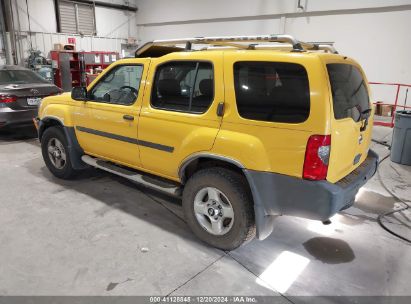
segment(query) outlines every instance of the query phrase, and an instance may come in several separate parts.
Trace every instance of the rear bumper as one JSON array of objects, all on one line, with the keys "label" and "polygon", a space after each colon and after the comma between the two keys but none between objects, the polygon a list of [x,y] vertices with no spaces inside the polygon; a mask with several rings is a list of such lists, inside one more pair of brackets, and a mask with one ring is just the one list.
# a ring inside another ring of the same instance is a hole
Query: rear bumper
[{"label": "rear bumper", "polygon": [[258,231],[258,238],[263,239],[271,233],[272,229],[272,217],[278,215],[288,215],[323,221],[328,219],[341,210],[351,206],[359,189],[375,174],[378,166],[378,156],[374,151],[370,150],[366,159],[357,169],[335,184],[325,181],[311,181],[279,174],[246,170],[245,173],[250,184],[254,200],[257,229]]},{"label": "rear bumper", "polygon": [[3,128],[14,126],[20,126],[33,125],[33,118],[37,116],[37,109],[14,110],[9,108],[0,108],[0,129]]}]

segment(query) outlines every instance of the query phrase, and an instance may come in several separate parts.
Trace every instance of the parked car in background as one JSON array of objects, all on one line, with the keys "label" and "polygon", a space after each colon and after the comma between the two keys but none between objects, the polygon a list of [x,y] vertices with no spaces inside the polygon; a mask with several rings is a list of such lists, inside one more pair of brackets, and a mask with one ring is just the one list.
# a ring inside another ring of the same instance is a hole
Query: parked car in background
[{"label": "parked car in background", "polygon": [[0,67],[0,130],[30,125],[33,125],[33,118],[37,116],[38,106],[42,98],[52,95],[60,94],[62,90],[49,82],[31,70],[22,67],[6,65]]}]

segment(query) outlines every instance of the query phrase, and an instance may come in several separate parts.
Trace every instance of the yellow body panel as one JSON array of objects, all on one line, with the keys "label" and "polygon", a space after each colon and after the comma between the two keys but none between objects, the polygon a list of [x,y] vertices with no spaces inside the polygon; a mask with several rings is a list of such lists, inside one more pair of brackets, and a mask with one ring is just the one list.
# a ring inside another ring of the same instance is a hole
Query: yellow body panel
[{"label": "yellow body panel", "polygon": [[[139,94],[134,104],[130,105],[111,104],[100,102],[89,101],[85,102],[77,102],[73,110],[73,117],[77,139],[80,145],[87,154],[91,154],[106,159],[113,159],[127,165],[135,167],[141,165],[139,154],[138,146],[135,144],[101,136],[81,131],[78,127],[85,127],[91,129],[114,134],[137,140],[137,129],[142,97],[143,94]],[[133,60],[117,61],[110,69],[123,64],[138,64],[144,67],[139,90],[144,91],[144,82],[147,76],[150,61],[146,59]],[[123,115],[129,115],[134,117],[134,121],[124,120]],[[88,90],[91,90],[94,85],[99,80],[97,79],[89,86]],[[99,79],[105,75],[109,70],[107,70],[99,76]]]},{"label": "yellow body panel", "polygon": [[[259,171],[267,171],[301,177],[305,153],[306,144],[309,136],[313,134],[329,134],[330,126],[327,122],[331,110],[329,105],[327,92],[328,88],[324,81],[325,73],[316,54],[306,54],[283,52],[261,51],[236,51],[234,52],[226,52],[224,59],[226,94],[225,104],[226,108],[222,126],[212,151],[222,155],[229,155],[244,165],[247,169]],[[241,118],[237,110],[234,86],[233,64],[238,61],[269,61],[298,63],[306,68],[309,79],[311,104],[309,117],[305,122],[296,124],[259,121]]]},{"label": "yellow body panel", "polygon": [[[152,60],[150,71],[150,75],[147,82],[140,119],[139,134],[139,139],[150,142],[163,144],[174,148],[172,153],[141,146],[140,149],[142,164],[144,168],[153,172],[159,173],[173,179],[178,179],[178,171],[180,163],[188,156],[198,152],[211,150],[215,139],[221,124],[221,118],[217,116],[217,106],[220,101],[224,101],[223,57],[221,52],[215,53],[199,52],[193,53],[175,53]],[[214,82],[215,86],[213,103],[207,111],[203,114],[192,114],[153,108],[150,104],[152,85],[156,68],[160,65],[171,60],[176,61],[192,60],[212,62],[214,70]]]},{"label": "yellow body panel", "polygon": [[72,106],[75,104],[72,101],[69,93],[65,93],[57,96],[51,96],[43,99],[39,108],[39,118],[43,119],[47,117],[56,119],[60,121],[64,125],[69,127],[73,126],[72,114],[73,110]]},{"label": "yellow body panel", "polygon": [[[327,176],[327,180],[333,183],[338,181],[353,171],[366,159],[371,141],[374,110],[371,114],[366,130],[362,132],[360,130],[362,122],[355,122],[352,118],[347,118],[338,120],[334,118],[334,114],[333,107],[331,107],[330,122],[331,120],[331,150],[329,166]],[[365,82],[369,93],[370,91],[366,77],[360,65],[350,58],[343,59],[339,58],[341,56],[323,55],[322,60],[324,64],[333,63],[343,63],[352,65],[359,69]],[[331,88],[328,79],[328,74],[326,74],[327,81],[325,82],[329,87],[330,104],[332,100]],[[353,161],[357,155],[361,155],[359,160],[355,165]],[[370,107],[373,105],[370,102]]]},{"label": "yellow body panel", "polygon": [[[123,61],[119,61],[115,64],[111,66],[110,70],[118,65],[129,64],[136,64],[144,66],[143,72],[140,84],[138,96],[134,104],[130,105],[111,104],[100,102],[86,101],[88,102],[76,102],[73,111],[73,118],[76,129],[76,135],[80,145],[86,153],[107,159],[113,159],[127,165],[138,168],[141,164],[138,145],[81,131],[77,128],[78,126],[109,133],[137,140],[137,132],[142,98],[149,67],[149,59],[128,59]],[[123,115],[129,115],[134,117],[134,121],[124,120]],[[98,79],[97,78],[87,89],[91,90]],[[99,79],[105,75],[109,70],[99,75]]]},{"label": "yellow body panel", "polygon": [[[366,131],[362,134],[364,138],[362,144],[358,145],[359,130],[361,123],[356,123],[351,119],[335,120],[332,107],[332,97],[325,64],[332,62],[348,63],[358,66],[355,62],[341,56],[311,52],[295,53],[287,51],[257,50],[222,50],[217,51],[177,52],[157,58],[135,59],[120,60],[108,69],[120,64],[144,64],[144,70],[137,100],[132,106],[126,106],[93,102],[73,101],[68,94],[46,98],[40,108],[40,119],[47,116],[59,118],[65,126],[74,127],[80,126],[172,148],[171,152],[144,145],[125,142],[76,130],[78,141],[86,153],[177,181],[180,167],[187,158],[198,153],[208,153],[222,156],[236,161],[249,170],[272,172],[298,177],[302,176],[306,145],[309,137],[314,134],[325,135],[332,134],[331,155],[327,179],[331,182],[336,182],[356,168],[365,158],[371,138],[372,116]],[[238,61],[268,61],[297,63],[305,67],[309,80],[311,106],[309,118],[300,124],[257,121],[241,118],[237,111],[234,86],[233,64]],[[213,64],[215,85],[214,101],[205,114],[195,114],[156,109],[150,106],[152,84],[157,66],[171,60],[199,60],[208,61]],[[223,118],[217,116],[217,107],[219,102],[224,102],[225,109]],[[353,155],[363,153],[360,162],[352,166]],[[135,116],[134,122],[126,121],[121,117],[125,114]],[[90,85],[90,90],[108,70],[107,70]]]}]

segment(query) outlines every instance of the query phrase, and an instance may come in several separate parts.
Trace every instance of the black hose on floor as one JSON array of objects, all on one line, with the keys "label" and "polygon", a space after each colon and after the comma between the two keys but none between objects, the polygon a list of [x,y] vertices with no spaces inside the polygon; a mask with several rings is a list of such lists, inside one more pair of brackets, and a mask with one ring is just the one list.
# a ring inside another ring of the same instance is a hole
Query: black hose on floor
[{"label": "black hose on floor", "polygon": [[[411,244],[411,240],[395,232],[387,227],[382,221],[382,219],[386,216],[391,215],[395,213],[404,211],[410,208],[411,208],[411,206],[406,202],[394,194],[383,182],[378,168],[377,172],[379,181],[380,183],[387,192],[393,197],[400,202],[405,205],[405,207],[395,210],[394,210],[381,214],[377,217],[377,221],[382,228],[391,234]],[[391,146],[383,142],[378,141],[373,139],[372,141],[377,143],[381,145],[387,146],[391,149]],[[384,161],[391,155],[389,154],[379,161],[379,165]]]},{"label": "black hose on floor", "polygon": [[381,141],[373,139],[372,140],[372,141],[378,144],[388,147],[390,150],[391,146],[392,145],[390,145],[385,141]]}]

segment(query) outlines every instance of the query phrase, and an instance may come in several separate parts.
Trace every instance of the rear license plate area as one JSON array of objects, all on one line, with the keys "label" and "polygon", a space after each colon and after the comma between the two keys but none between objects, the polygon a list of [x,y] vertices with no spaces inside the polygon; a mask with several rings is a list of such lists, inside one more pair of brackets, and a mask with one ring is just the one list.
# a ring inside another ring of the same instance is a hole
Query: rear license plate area
[{"label": "rear license plate area", "polygon": [[40,104],[41,100],[41,98],[39,97],[28,97],[27,100],[27,105],[32,106],[36,106]]}]

